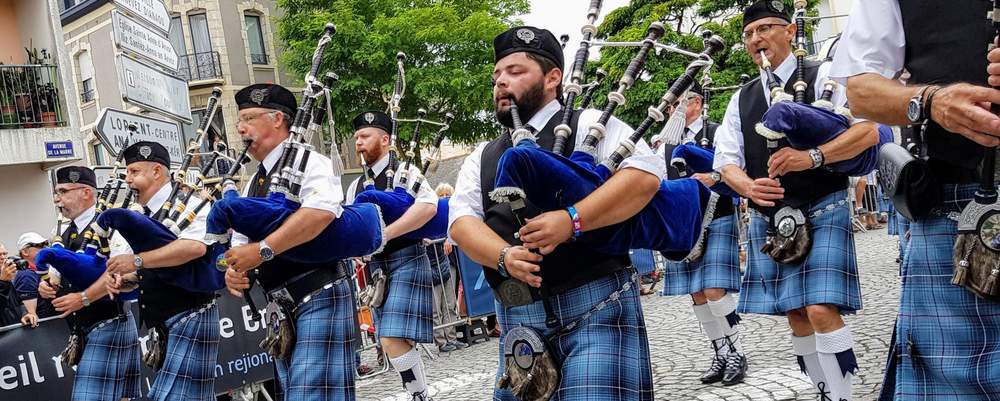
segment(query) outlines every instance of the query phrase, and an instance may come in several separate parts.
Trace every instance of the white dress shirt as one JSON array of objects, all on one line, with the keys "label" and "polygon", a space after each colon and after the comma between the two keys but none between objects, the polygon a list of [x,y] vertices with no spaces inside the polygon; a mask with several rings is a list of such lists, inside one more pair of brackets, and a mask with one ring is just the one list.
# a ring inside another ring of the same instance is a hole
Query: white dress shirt
[{"label": "white dress shirt", "polygon": [[[420,203],[437,204],[438,198],[428,182],[422,183],[418,192],[415,196],[415,202]],[[388,152],[377,161],[369,167],[376,176],[371,178],[373,179],[382,173],[388,166]],[[415,163],[411,163],[409,168],[408,187],[412,188],[416,179],[421,178],[420,169]],[[364,174],[353,181],[347,189],[347,204],[352,204],[356,196],[356,189],[359,181],[363,179]],[[397,171],[394,175],[392,188],[395,188],[399,183],[401,179],[401,175]],[[403,169],[404,163],[400,162],[398,169]]]},{"label": "white dress shirt", "polygon": [[905,54],[905,37],[898,0],[855,0],[846,26],[839,41],[830,76],[841,84],[846,85],[847,78],[864,73],[875,73],[890,79],[896,79],[904,68]]},{"label": "white dress shirt", "polygon": [[[215,241],[204,238],[207,231],[206,224],[209,208],[207,207],[201,209],[191,224],[178,235],[178,239],[187,239],[201,242],[207,245],[212,245]],[[171,192],[171,185],[168,183],[160,188],[150,199],[145,205],[155,214],[163,206]],[[203,201],[195,196],[192,196],[185,206],[185,210],[193,210]]]},{"label": "white dress shirt", "polygon": [[[727,106],[724,118],[715,133],[714,141],[715,151],[713,166],[713,170],[720,172],[725,165],[735,165],[745,169],[744,143],[743,139],[742,124],[739,112],[739,101],[742,89],[738,89],[731,98]],[[790,53],[773,72],[781,81],[783,86],[791,79],[796,69],[796,59]],[[831,66],[831,62],[824,62],[819,68],[813,86],[817,98],[822,92],[824,84],[828,78]],[[832,102],[835,107],[846,105],[846,93],[843,86],[838,86],[832,98]],[[765,99],[769,103],[771,98],[766,84],[762,84],[761,89]],[[762,83],[766,83],[767,79],[764,71],[760,69],[760,79]]]},{"label": "white dress shirt", "polygon": [[[458,175],[454,194],[449,201],[449,230],[454,221],[463,216],[472,216],[483,220],[485,214],[482,202],[481,169],[481,159],[486,143],[482,143],[465,159]],[[634,154],[623,161],[620,168],[635,168],[657,176],[662,180],[665,175],[666,168],[664,158],[651,150],[643,139],[636,144]],[[600,162],[610,157],[622,141],[628,137],[635,130],[613,116],[606,125],[606,137],[598,144],[597,153]],[[591,109],[581,110],[576,130],[576,147],[580,147],[587,134],[589,126],[597,121],[602,111]],[[557,100],[553,100],[541,109],[526,124],[541,130],[548,122],[562,107]]]},{"label": "white dress shirt", "polygon": [[[117,230],[112,235],[109,241],[109,255],[112,256],[123,254],[131,253],[131,248]],[[73,221],[77,228],[77,232],[81,233],[86,229],[93,220],[96,213],[96,207],[92,206],[78,216]]]},{"label": "white dress shirt", "polygon": [[[338,219],[343,211],[342,204],[344,198],[341,186],[340,176],[332,174],[332,161],[327,157],[315,151],[310,154],[301,183],[300,198],[300,208],[307,208],[327,211],[335,214]],[[287,142],[283,142],[281,146],[276,147],[266,155],[261,163],[267,172],[271,172],[281,155]],[[250,240],[244,235],[234,231],[230,245],[234,247],[247,244]],[[299,151],[292,165],[298,167],[304,152]],[[247,185],[243,188],[242,195],[247,197],[251,185]]]}]

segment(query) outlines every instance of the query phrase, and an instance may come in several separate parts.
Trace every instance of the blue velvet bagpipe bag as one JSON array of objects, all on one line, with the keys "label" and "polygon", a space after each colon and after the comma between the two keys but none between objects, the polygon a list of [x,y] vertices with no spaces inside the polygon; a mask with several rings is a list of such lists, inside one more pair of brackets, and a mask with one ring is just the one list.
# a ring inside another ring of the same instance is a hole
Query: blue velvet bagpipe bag
[{"label": "blue velvet bagpipe bag", "polygon": [[[712,167],[714,155],[714,150],[710,148],[705,148],[693,143],[685,143],[675,147],[671,156],[672,161],[678,159],[683,160],[688,171],[695,173],[708,173],[714,170]],[[736,198],[741,196],[733,190],[726,184],[721,181],[709,188],[713,191],[725,196]]]},{"label": "blue velvet bagpipe bag", "polygon": [[[603,165],[595,165],[594,158],[585,152],[574,151],[569,158],[538,147],[535,143],[529,140],[522,140],[515,146],[506,150],[499,159],[494,191],[489,194],[492,200],[504,203],[519,196],[543,211],[561,210],[583,199],[604,183],[612,173]],[[697,240],[703,213],[709,190],[695,180],[689,179],[662,181],[655,196],[638,214],[621,223],[602,229],[585,232],[577,239],[587,243],[600,252],[610,254],[627,254],[630,249],[650,249],[665,252],[688,253]]]},{"label": "blue velvet bagpipe bag", "polygon": [[[384,226],[378,206],[368,203],[357,203],[343,207],[342,214],[327,226],[316,238],[280,254],[277,258],[303,263],[324,263],[352,257],[360,257],[372,254],[384,245],[382,233]],[[221,200],[214,203],[207,219],[207,233],[210,238],[217,238],[225,242],[229,240],[228,230],[231,229],[246,236],[252,241],[261,241],[281,226],[289,216],[299,209],[300,204],[289,200],[282,193],[272,193],[265,197],[241,197],[234,191],[228,191]]]},{"label": "blue velvet bagpipe bag", "polygon": [[[771,106],[755,129],[769,139],[787,138],[789,145],[796,150],[808,150],[829,142],[839,136],[850,127],[851,121],[849,117],[826,109],[807,104],[788,102],[780,102]],[[865,150],[858,155],[850,159],[825,165],[824,168],[852,176],[866,175],[877,167],[879,149],[882,144],[893,142],[893,134],[889,127],[880,125],[878,129],[879,135],[878,144]]]},{"label": "blue velvet bagpipe bag", "polygon": [[[39,251],[35,260],[38,273],[42,275],[47,274],[50,267],[58,270],[62,278],[67,281],[75,288],[87,288],[100,278],[106,270],[107,258],[97,253],[97,247],[89,247],[82,251],[72,251],[67,249],[61,244],[57,244]],[[124,300],[133,300],[138,298],[138,290],[118,294],[115,299]]]}]

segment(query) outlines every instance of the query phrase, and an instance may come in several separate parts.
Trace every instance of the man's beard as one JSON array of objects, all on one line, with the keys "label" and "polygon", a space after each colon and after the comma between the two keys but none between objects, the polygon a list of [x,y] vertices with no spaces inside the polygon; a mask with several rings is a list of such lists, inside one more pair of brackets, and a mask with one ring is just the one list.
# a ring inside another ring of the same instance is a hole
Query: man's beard
[{"label": "man's beard", "polygon": [[[519,117],[524,124],[530,119],[544,106],[542,103],[544,96],[544,83],[540,81],[531,87],[522,95],[517,97],[514,101],[518,107]],[[504,126],[510,128],[514,128],[512,115],[509,106],[507,110],[502,110],[498,107],[496,107],[495,115],[499,122]]]}]

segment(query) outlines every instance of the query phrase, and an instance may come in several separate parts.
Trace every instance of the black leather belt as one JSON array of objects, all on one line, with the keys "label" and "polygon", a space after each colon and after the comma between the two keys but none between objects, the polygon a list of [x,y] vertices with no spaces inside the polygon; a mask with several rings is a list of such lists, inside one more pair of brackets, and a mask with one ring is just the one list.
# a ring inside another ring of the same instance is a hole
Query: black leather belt
[{"label": "black leather belt", "polygon": [[272,290],[267,290],[268,299],[294,307],[308,301],[309,297],[318,291],[323,289],[330,285],[336,281],[347,277],[347,273],[346,269],[342,263],[335,263],[336,268],[319,268],[295,277],[284,285]]},{"label": "black leather belt", "polygon": [[75,313],[78,326],[85,330],[102,321],[114,318],[118,316],[118,308],[115,302],[103,301],[93,303],[89,306],[82,309]]}]

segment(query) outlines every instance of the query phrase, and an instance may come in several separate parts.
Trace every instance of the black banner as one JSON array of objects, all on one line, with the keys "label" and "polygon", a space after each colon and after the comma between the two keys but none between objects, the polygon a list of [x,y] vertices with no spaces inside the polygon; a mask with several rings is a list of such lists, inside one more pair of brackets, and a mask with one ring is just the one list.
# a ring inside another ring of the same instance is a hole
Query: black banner
[{"label": "black banner", "polygon": [[[21,400],[36,399],[58,401],[69,401],[73,384],[74,370],[60,363],[59,355],[65,346],[69,335],[67,324],[59,318],[42,322],[38,328],[16,328],[0,332],[0,400]],[[262,324],[250,318],[250,312],[244,301],[225,293],[217,300],[220,311],[219,325],[221,340],[215,372],[215,389],[217,394],[223,394],[249,383],[264,381],[273,378],[273,359],[257,345],[265,336]],[[143,365],[142,389],[145,395],[153,382],[155,373]],[[140,344],[144,352],[148,338],[146,330],[140,330]],[[138,317],[138,304],[132,303],[133,316]],[[262,300],[263,296],[255,290],[255,300]]]}]

